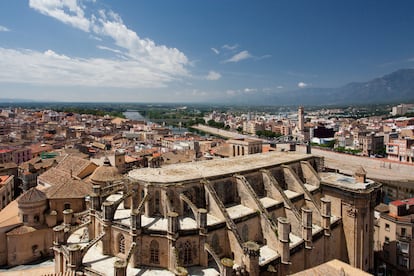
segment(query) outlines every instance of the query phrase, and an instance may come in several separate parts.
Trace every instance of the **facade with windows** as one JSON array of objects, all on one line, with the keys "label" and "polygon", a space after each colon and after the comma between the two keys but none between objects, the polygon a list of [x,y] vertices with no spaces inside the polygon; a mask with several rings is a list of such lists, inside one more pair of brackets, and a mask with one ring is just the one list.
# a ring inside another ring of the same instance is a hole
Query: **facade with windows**
[{"label": "facade with windows", "polygon": [[[168,270],[176,275],[185,275],[194,267],[214,268],[219,275],[284,275],[294,273],[336,258],[367,271],[374,269],[373,242],[373,211],[378,199],[380,184],[365,178],[365,170],[359,169],[353,177],[323,171],[323,159],[316,156],[291,152],[272,152],[232,158],[171,165],[160,168],[146,168],[134,170],[129,173],[129,181],[123,181],[109,185],[94,185],[90,200],[89,220],[82,224],[59,225],[54,228],[55,273],[65,273],[70,271],[83,272],[98,275],[109,272],[102,270],[109,262],[113,264],[115,275],[136,275],[143,266]],[[83,227],[88,233],[88,242],[76,241],[74,234]]]},{"label": "facade with windows", "polygon": [[246,139],[231,139],[226,142],[230,147],[230,156],[234,157],[237,156],[241,156],[253,154],[262,153],[262,141],[260,140]]},{"label": "facade with windows", "polygon": [[0,210],[6,207],[14,198],[14,176],[12,175],[6,175],[4,176],[0,176]]},{"label": "facade with windows", "polygon": [[397,200],[390,202],[388,206],[383,206],[382,210],[380,210],[376,220],[375,235],[375,245],[377,266],[382,269],[378,272],[384,275],[414,275],[414,242],[413,238],[414,232],[414,198],[403,200]]},{"label": "facade with windows", "polygon": [[386,151],[389,160],[397,161],[401,162],[414,163],[414,139],[408,138],[400,138],[402,139],[397,139],[389,140],[391,141],[387,144]]}]

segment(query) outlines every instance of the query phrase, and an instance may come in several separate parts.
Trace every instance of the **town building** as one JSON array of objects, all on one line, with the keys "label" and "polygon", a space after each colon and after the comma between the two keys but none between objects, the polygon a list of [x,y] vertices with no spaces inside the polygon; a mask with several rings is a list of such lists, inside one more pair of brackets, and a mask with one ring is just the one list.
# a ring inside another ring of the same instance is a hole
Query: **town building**
[{"label": "town building", "polygon": [[382,153],[385,152],[384,149],[384,136],[380,135],[375,135],[375,133],[371,133],[369,134],[363,138],[362,143],[362,154],[365,156],[369,156]]},{"label": "town building", "polygon": [[409,199],[392,201],[388,205],[382,204],[376,208],[375,235],[375,247],[378,271],[384,275],[414,275],[414,241],[413,237],[414,233],[414,197]]},{"label": "town building", "polygon": [[254,154],[263,152],[262,151],[262,141],[260,140],[248,139],[231,139],[226,141],[226,143],[230,148],[230,156],[240,156]]},{"label": "town building", "polygon": [[[374,220],[374,208],[378,202],[380,185],[366,178],[366,172],[361,168],[352,176],[323,171],[324,166],[322,157],[290,152],[271,152],[273,153],[246,155],[238,157],[171,165],[160,168],[144,168],[129,172],[129,181],[116,181],[111,184],[104,181],[95,181],[90,199],[89,219],[82,224],[71,223],[64,223],[54,228],[55,273],[81,271],[94,274],[111,273],[117,275],[136,274],[142,266],[166,269],[177,275],[187,275],[188,271],[195,267],[213,268],[222,275],[283,275],[295,273],[333,259],[339,259],[365,271],[372,271],[374,267],[373,244]],[[101,167],[101,175],[114,175],[116,169],[110,166]],[[76,231],[88,232],[88,240],[77,239]],[[108,262],[113,268],[112,272],[108,271]]]},{"label": "town building", "polygon": [[[81,212],[86,210],[86,204],[85,197],[91,193],[92,189],[90,184],[80,181],[69,181],[63,181],[57,185],[41,190],[34,187],[27,191],[0,211],[0,266],[13,266],[23,264],[44,258],[53,254],[51,248],[53,244],[53,227],[63,222],[69,213],[71,218],[78,223],[82,220]],[[77,213],[73,217],[72,213]]]},{"label": "town building", "polygon": [[10,203],[14,198],[14,176],[12,175],[3,175],[5,176],[0,176],[0,210],[6,207],[6,205]]},{"label": "town building", "polygon": [[396,139],[391,139],[389,143],[388,143],[386,147],[386,151],[389,160],[397,161],[402,162],[414,163],[414,139],[408,138],[400,138]]},{"label": "town building", "polygon": [[394,116],[399,115],[403,115],[410,112],[414,112],[414,104],[400,104],[396,106],[394,106],[392,107],[392,111],[389,113]]}]

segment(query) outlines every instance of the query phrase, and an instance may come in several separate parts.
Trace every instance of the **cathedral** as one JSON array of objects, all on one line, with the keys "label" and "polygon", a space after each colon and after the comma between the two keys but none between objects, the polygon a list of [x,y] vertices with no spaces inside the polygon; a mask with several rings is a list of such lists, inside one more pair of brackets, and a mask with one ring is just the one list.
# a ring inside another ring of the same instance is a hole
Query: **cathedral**
[{"label": "cathedral", "polygon": [[[302,154],[294,152],[271,152],[231,158],[170,165],[159,168],[143,168],[130,171],[127,177],[121,177],[119,170],[109,165],[101,166],[94,176],[93,190],[88,199],[89,211],[82,213],[83,220],[71,209],[63,210],[63,222],[53,228],[53,246],[56,273],[75,272],[91,275],[136,275],[142,267],[162,269],[174,275],[187,275],[192,268],[207,268],[221,275],[283,275],[295,273],[333,259],[338,259],[366,271],[373,270],[373,230],[374,208],[379,199],[380,184],[366,178],[366,173],[362,167],[351,176],[325,171],[323,158],[309,154]],[[112,181],[104,181],[108,176]]]}]

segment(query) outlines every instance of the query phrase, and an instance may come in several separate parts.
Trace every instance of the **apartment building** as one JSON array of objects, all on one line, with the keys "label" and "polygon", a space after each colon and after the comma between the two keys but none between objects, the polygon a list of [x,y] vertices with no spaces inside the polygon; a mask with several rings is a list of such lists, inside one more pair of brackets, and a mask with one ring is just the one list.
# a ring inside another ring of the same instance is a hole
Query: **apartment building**
[{"label": "apartment building", "polygon": [[378,272],[388,275],[414,275],[414,241],[413,237],[414,229],[414,198],[393,201],[386,205],[381,205],[376,208],[377,215],[374,230],[374,249],[376,252],[376,257]]}]

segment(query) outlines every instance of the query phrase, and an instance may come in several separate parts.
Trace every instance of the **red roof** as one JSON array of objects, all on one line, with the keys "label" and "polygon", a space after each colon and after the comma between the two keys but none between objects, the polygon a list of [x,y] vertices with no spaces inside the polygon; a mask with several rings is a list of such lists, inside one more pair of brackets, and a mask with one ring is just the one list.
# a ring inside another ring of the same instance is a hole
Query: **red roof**
[{"label": "red roof", "polygon": [[1,153],[11,152],[13,150],[7,149],[1,149],[0,152]]},{"label": "red roof", "polygon": [[389,203],[395,206],[399,206],[408,204],[409,205],[414,205],[414,198],[410,198],[408,199],[400,200],[396,200]]},{"label": "red roof", "polygon": [[0,176],[0,184],[1,184],[6,181],[9,177],[10,176],[6,175],[4,176]]}]

